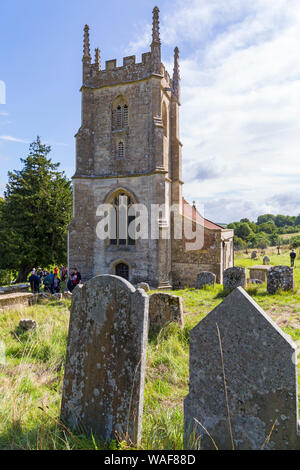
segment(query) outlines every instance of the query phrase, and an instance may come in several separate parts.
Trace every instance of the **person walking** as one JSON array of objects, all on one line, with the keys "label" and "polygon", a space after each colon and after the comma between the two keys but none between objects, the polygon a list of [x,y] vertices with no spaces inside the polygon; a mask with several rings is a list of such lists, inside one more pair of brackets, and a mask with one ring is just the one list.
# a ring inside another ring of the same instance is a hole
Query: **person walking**
[{"label": "person walking", "polygon": [[291,267],[294,267],[295,265],[295,260],[297,255],[296,254],[295,250],[293,249],[290,254],[291,263]]}]

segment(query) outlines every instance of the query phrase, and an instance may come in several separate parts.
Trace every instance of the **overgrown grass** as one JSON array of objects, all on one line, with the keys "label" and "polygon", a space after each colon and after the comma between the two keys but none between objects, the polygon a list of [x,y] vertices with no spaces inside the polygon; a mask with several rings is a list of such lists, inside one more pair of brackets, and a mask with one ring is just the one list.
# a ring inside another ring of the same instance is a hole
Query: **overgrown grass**
[{"label": "overgrown grass", "polygon": [[[69,300],[30,307],[22,312],[13,310],[0,314],[0,337],[6,348],[6,363],[1,365],[0,356],[0,449],[103,449],[100,443],[91,436],[82,436],[74,435],[58,423],[60,408],[69,317]],[[171,324],[159,332],[151,332],[149,339],[145,394],[145,406],[142,449],[174,449],[179,450],[183,448],[183,400],[188,393],[189,371],[189,335],[192,328],[223,300],[222,286],[200,290],[188,289],[171,292],[184,298],[185,324],[184,330],[175,324]],[[300,286],[300,271],[296,266],[296,289],[294,293],[280,293],[272,297],[266,293],[266,286],[250,286],[248,292],[294,340],[300,341],[300,304],[298,290]],[[38,330],[27,333],[18,330],[19,320],[24,317],[33,319],[39,323]],[[253,261],[243,255],[236,258],[236,265],[248,267],[254,264],[260,264],[262,260]],[[271,260],[273,264],[288,264],[288,252]],[[110,448],[127,448],[125,443],[112,442]]]}]

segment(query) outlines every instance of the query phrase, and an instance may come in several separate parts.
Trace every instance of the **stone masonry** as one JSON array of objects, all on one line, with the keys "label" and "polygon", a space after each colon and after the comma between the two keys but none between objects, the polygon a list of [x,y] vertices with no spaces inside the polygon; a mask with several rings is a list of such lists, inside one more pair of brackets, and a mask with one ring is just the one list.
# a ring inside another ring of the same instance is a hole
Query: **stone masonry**
[{"label": "stone masonry", "polygon": [[294,282],[294,270],[287,266],[276,266],[271,268],[268,272],[267,283],[267,289],[270,294],[276,294],[279,289],[286,291],[293,290],[295,285]]},{"label": "stone masonry", "polygon": [[144,291],[136,289],[125,280],[114,276],[97,276],[83,286],[78,286],[73,294],[63,394],[61,416],[62,421],[73,430],[83,430],[89,434],[92,432],[102,443],[117,438],[115,432],[136,444],[141,440],[143,412],[143,400],[148,332],[149,298]]},{"label": "stone masonry", "polygon": [[159,326],[163,326],[171,322],[175,322],[184,327],[183,302],[181,297],[176,296],[164,293],[155,293],[150,296],[149,311],[150,324],[152,327]]},{"label": "stone masonry", "polygon": [[203,271],[205,272],[203,272],[199,273],[197,277],[197,283],[196,288],[199,289],[203,288],[205,286],[210,285],[214,286],[216,282],[216,275],[212,273]]},{"label": "stone masonry", "polygon": [[[190,392],[185,401],[185,442],[187,448],[199,447],[204,450],[212,449],[227,450],[252,450],[269,449],[276,450],[299,449],[298,424],[297,361],[296,346],[249,296],[241,287],[232,293],[191,331],[190,340]],[[230,413],[230,420],[232,432],[231,436],[229,424],[228,409]]]},{"label": "stone masonry", "polygon": [[182,147],[179,128],[180,86],[179,50],[174,48],[174,67],[172,78],[161,61],[161,45],[159,25],[159,11],[157,7],[153,10],[153,29],[151,50],[143,54],[139,63],[134,56],[125,57],[119,66],[116,60],[108,60],[103,68],[98,48],[93,62],[90,50],[89,26],[85,27],[84,38],[82,100],[82,122],[76,137],[76,171],[73,178],[74,190],[74,216],[69,228],[69,266],[80,270],[84,282],[98,275],[107,274],[120,275],[136,285],[146,279],[151,286],[161,288],[188,286],[195,287],[197,275],[202,269],[216,274],[218,282],[222,282],[223,270],[233,265],[233,232],[204,219],[203,223],[205,234],[203,247],[193,252],[187,250],[186,240],[177,240],[172,236],[164,238],[166,234],[173,232],[173,220],[161,213],[155,214],[152,222],[160,237],[134,240],[129,237],[103,240],[98,237],[96,230],[101,220],[98,210],[102,204],[113,204],[118,208],[120,197],[127,197],[128,205],[139,204],[145,206],[150,215],[152,203],[166,207],[167,216],[171,206],[178,205],[182,220],[188,219],[195,220],[197,211],[184,201],[182,195]]},{"label": "stone masonry", "polygon": [[224,275],[224,280],[223,282],[225,291],[231,291],[237,288],[238,287],[245,287],[247,282],[246,269],[244,268],[238,267],[235,267],[225,270]]}]

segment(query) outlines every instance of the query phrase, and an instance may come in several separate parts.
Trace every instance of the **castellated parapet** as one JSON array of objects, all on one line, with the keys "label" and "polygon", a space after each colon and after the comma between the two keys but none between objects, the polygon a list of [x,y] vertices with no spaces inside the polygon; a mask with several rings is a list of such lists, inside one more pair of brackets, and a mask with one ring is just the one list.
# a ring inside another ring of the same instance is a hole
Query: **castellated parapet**
[{"label": "castellated parapet", "polygon": [[[115,85],[121,83],[127,83],[146,79],[150,77],[154,74],[151,58],[151,52],[142,54],[142,61],[136,64],[136,56],[123,57],[123,65],[119,67],[116,59],[106,61],[104,70],[97,70],[97,64],[91,64],[84,80],[83,86],[93,88],[97,88]],[[172,80],[169,74],[166,70],[163,64],[161,64],[161,71],[159,75],[164,78],[166,87],[172,89]]]}]

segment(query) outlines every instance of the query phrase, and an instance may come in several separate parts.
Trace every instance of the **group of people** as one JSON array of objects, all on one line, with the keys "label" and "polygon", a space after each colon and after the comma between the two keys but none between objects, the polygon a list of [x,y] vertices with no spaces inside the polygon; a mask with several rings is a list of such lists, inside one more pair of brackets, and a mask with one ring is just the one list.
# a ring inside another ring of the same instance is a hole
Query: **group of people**
[{"label": "group of people", "polygon": [[75,288],[81,281],[81,275],[76,267],[68,277],[68,268],[61,266],[60,269],[57,266],[53,271],[49,272],[40,268],[38,269],[33,269],[33,270],[29,278],[31,289],[33,293],[40,293],[41,288],[43,283],[45,292],[49,292],[53,295],[61,292],[61,283],[66,281],[68,279],[67,286],[68,291],[72,293]]}]

